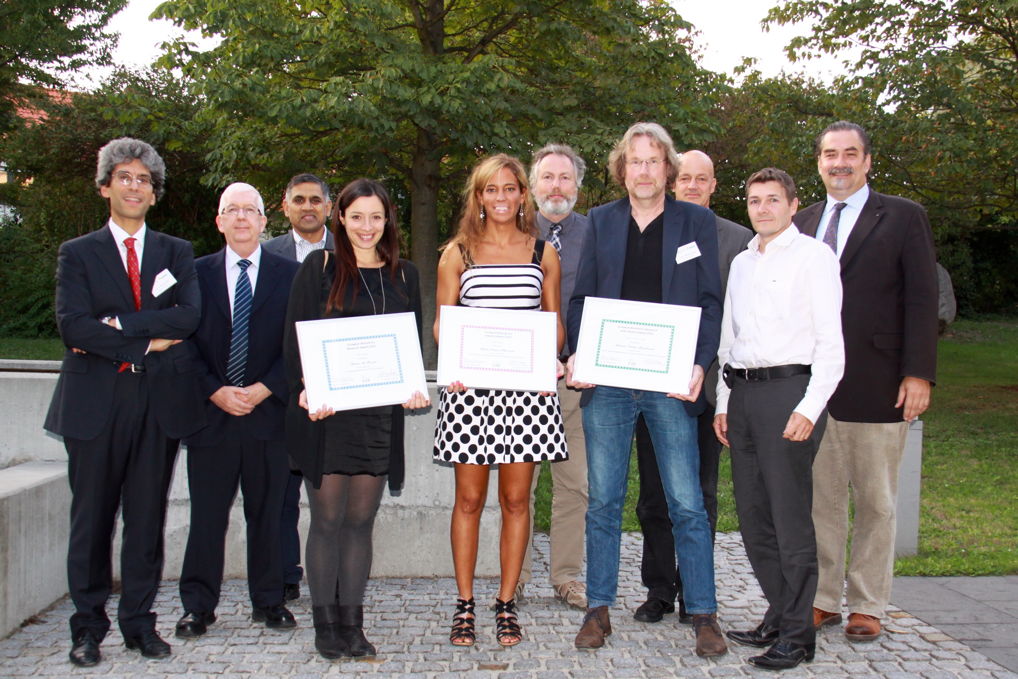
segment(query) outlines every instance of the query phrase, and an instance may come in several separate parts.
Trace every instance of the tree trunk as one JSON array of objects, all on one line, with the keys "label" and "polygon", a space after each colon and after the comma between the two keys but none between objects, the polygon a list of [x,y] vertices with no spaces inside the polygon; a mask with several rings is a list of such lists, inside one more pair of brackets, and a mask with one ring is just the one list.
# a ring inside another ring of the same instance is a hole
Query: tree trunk
[{"label": "tree trunk", "polygon": [[440,155],[435,135],[423,130],[418,130],[411,171],[411,258],[419,269],[421,284],[423,330],[422,347],[425,369],[434,369],[437,365],[437,349],[432,330],[435,317],[435,304],[438,254],[438,231],[437,216],[438,192],[440,177]]}]

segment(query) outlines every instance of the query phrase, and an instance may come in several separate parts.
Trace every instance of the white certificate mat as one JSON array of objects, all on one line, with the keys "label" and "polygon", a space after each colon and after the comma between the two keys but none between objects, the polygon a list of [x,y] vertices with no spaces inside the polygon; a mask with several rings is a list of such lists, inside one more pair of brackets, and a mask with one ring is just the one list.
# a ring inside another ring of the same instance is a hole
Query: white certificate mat
[{"label": "white certificate mat", "polygon": [[309,410],[316,411],[324,404],[337,411],[405,403],[418,391],[426,395],[427,388],[415,316],[408,312],[400,313],[296,322],[296,328]]},{"label": "white certificate mat", "polygon": [[442,306],[440,318],[437,381],[442,386],[458,380],[468,387],[526,391],[555,391],[557,380],[557,314],[552,312],[472,308],[460,306]]},{"label": "white certificate mat", "polygon": [[585,297],[577,349],[574,360],[573,379],[578,382],[667,393],[687,394],[692,371],[701,312],[699,307],[629,301],[592,297]]}]

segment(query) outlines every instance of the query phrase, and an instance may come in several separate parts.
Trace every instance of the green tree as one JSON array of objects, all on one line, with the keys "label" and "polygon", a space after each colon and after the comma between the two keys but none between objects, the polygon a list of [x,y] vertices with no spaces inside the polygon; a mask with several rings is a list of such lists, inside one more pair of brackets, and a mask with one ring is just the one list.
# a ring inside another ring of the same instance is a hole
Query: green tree
[{"label": "green tree", "polygon": [[[535,144],[566,139],[595,166],[606,157],[611,142],[633,121],[653,118],[690,143],[706,138],[713,128],[707,115],[712,77],[696,68],[681,37],[688,27],[668,4],[659,0],[522,0],[518,2],[437,0],[169,0],[155,14],[221,41],[205,52],[181,40],[170,46],[164,64],[180,68],[191,78],[207,105],[200,115],[210,127],[212,183],[242,176],[265,188],[280,187],[292,171],[316,169],[337,184],[362,173],[382,178],[409,203],[411,256],[421,270],[424,291],[433,291],[439,241],[455,216],[456,194],[466,171],[481,155],[502,150],[526,158]],[[593,171],[587,188],[604,193],[603,175]],[[434,306],[425,302],[426,320]]]},{"label": "green tree", "polygon": [[127,0],[5,0],[0,6],[0,134],[15,125],[14,114],[16,100],[30,93],[23,85],[60,86],[59,74],[88,65],[110,63],[110,55],[116,37],[104,31],[109,20],[126,5]]},{"label": "green tree", "polygon": [[1018,0],[841,0],[790,0],[771,10],[767,19],[776,23],[813,22],[813,33],[793,40],[786,51],[792,59],[805,59],[818,52],[853,55],[845,61],[850,72],[831,89],[856,90],[879,104],[869,115],[868,127],[875,141],[874,163],[879,163],[881,189],[911,197],[928,207],[937,237],[941,259],[953,274],[961,305],[980,311],[1014,310],[1018,284],[1015,274],[1018,261],[1018,137],[1013,133],[1018,125]]}]

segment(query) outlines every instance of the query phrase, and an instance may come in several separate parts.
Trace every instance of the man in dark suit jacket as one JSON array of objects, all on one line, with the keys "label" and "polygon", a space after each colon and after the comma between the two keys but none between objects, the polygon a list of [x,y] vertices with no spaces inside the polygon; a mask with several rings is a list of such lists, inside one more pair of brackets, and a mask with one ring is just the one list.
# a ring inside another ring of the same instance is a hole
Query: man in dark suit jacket
[{"label": "man in dark suit jacket", "polygon": [[224,565],[224,541],[231,507],[239,485],[243,493],[247,533],[247,571],[254,620],[274,629],[295,627],[294,617],[283,605],[283,584],[279,542],[280,514],[289,473],[283,424],[288,392],[281,346],[290,287],[298,264],[264,251],[258,243],[266,223],[263,201],[255,188],[245,183],[233,183],[222,193],[216,222],[226,241],[225,249],[199,259],[195,264],[203,299],[201,323],[192,339],[201,360],[197,377],[206,408],[207,426],[187,438],[191,523],[179,585],[184,611],[176,626],[176,636],[188,639],[203,635],[216,616]]},{"label": "man in dark suit jacket", "polygon": [[100,149],[96,180],[101,195],[109,200],[110,220],[103,228],[63,243],[59,251],[56,292],[56,319],[66,351],[44,429],[64,437],[72,497],[68,568],[69,593],[76,609],[70,620],[73,645],[69,659],[77,666],[93,666],[101,660],[99,645],[111,626],[104,607],[112,589],[111,545],[116,511],[122,507],[123,541],[121,552],[122,589],[117,619],[127,647],[152,658],[165,657],[172,651],[155,631],[156,614],[150,610],[161,578],[166,497],[179,440],[204,423],[189,371],[192,365],[185,346],[176,346],[198,326],[201,302],[190,243],[148,229],[144,215],[163,192],[166,165],[149,143],[120,137]]},{"label": "man in dark suit jacket", "polygon": [[[699,485],[696,416],[705,408],[701,390],[705,372],[716,356],[720,334],[721,305],[715,217],[708,209],[671,199],[665,194],[677,175],[678,158],[668,133],[656,123],[638,123],[629,129],[608,159],[615,180],[627,189],[629,197],[590,210],[590,229],[585,240],[567,318],[570,346],[577,346],[586,296],[701,307],[702,312],[691,379],[668,394],[598,385],[583,395],[581,402],[588,461],[589,500],[586,523],[588,610],[574,644],[579,648],[599,648],[611,631],[608,609],[616,599],[620,545],[621,518],[633,432],[637,417],[642,414],[653,438],[676,545],[682,545],[677,555],[683,575],[684,597],[696,631],[696,652],[702,656],[717,656],[728,651],[716,619],[713,559],[710,530]],[[569,359],[570,384],[582,388],[594,387],[571,380],[575,355]]]},{"label": "man in dark suit jacket", "polygon": [[[636,510],[644,538],[641,566],[641,579],[648,592],[647,600],[637,608],[634,618],[642,622],[659,622],[664,614],[675,612],[674,600],[678,598],[680,623],[692,623],[681,596],[682,580],[676,565],[675,548],[664,492],[657,469],[657,463],[649,431],[641,417],[637,423],[636,436],[640,487]],[[700,485],[713,538],[717,521],[717,490],[719,463],[722,446],[713,429],[713,423],[719,367],[716,358],[707,371],[703,391],[707,402],[703,412],[697,417]],[[681,154],[678,175],[673,188],[677,199],[708,208],[717,184],[711,158],[701,151],[692,149]],[[745,227],[715,215],[722,300],[725,294],[732,259],[745,250],[754,233]]]},{"label": "man in dark suit jacket", "polygon": [[845,574],[849,487],[853,489],[855,512],[847,590],[849,620],[844,632],[850,641],[869,641],[880,635],[880,620],[890,599],[893,569],[897,481],[908,425],[929,406],[931,386],[935,380],[938,290],[932,232],[924,209],[913,201],[872,191],[866,183],[871,161],[869,137],[860,126],[844,121],[832,124],[818,136],[815,148],[820,173],[829,197],[799,212],[793,220],[801,232],[824,241],[839,255],[843,288],[842,319],[846,359],[844,376],[829,403],[829,421],[813,468],[814,490],[813,517],[817,536],[819,580],[814,606],[814,625],[839,624]]},{"label": "man in dark suit jacket", "polygon": [[[291,230],[264,243],[265,251],[302,263],[312,251],[320,249],[334,250],[333,237],[326,223],[332,211],[329,188],[327,184],[314,174],[302,173],[291,178],[287,185],[282,203],[282,209],[292,226]],[[298,530],[302,477],[298,470],[291,470],[284,498],[280,539],[285,599],[292,600],[299,598],[299,584],[304,573],[301,567],[300,539]]]}]

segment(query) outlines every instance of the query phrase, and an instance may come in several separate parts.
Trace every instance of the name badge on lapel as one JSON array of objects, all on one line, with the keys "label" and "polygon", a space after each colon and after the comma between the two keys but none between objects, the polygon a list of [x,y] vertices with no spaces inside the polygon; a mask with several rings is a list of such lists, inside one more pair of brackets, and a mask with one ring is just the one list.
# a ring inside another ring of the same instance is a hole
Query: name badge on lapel
[{"label": "name badge on lapel", "polygon": [[153,283],[152,292],[152,297],[158,297],[168,290],[177,283],[176,279],[168,269],[163,269],[155,278]]},{"label": "name badge on lapel", "polygon": [[676,248],[675,260],[676,264],[681,264],[685,262],[701,256],[701,253],[696,242],[694,241]]}]

